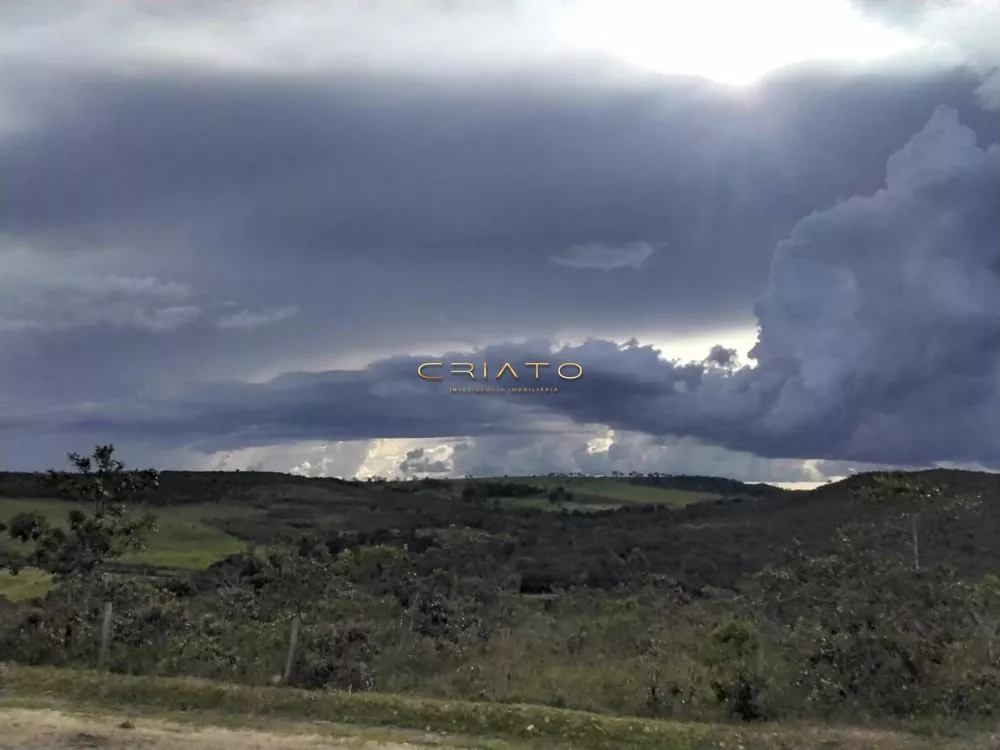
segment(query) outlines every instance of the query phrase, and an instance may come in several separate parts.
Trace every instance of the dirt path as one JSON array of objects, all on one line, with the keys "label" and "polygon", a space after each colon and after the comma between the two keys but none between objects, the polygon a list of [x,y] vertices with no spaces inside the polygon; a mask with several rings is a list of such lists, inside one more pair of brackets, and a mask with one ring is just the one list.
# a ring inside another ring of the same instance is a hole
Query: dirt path
[{"label": "dirt path", "polygon": [[53,710],[19,709],[0,709],[0,750],[426,750],[436,745],[375,741],[357,737],[336,738],[319,734],[311,734],[201,727],[152,719],[135,719],[134,726],[124,725],[122,718],[80,716]]}]

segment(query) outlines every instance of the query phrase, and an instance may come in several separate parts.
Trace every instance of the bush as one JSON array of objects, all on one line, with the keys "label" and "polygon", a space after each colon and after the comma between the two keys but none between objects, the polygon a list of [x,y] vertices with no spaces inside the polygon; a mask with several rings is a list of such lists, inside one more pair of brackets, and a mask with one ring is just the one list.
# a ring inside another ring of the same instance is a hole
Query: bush
[{"label": "bush", "polygon": [[705,663],[709,671],[710,686],[717,700],[744,721],[760,720],[766,718],[760,699],[765,683],[756,666],[760,647],[760,637],[753,623],[741,620],[732,620],[716,628],[709,634],[706,646]]},{"label": "bush", "polygon": [[351,691],[367,691],[375,689],[375,676],[372,664],[375,651],[366,632],[358,627],[323,626],[313,629],[306,639],[305,646],[294,661],[290,682],[293,686],[310,689],[327,688]]}]

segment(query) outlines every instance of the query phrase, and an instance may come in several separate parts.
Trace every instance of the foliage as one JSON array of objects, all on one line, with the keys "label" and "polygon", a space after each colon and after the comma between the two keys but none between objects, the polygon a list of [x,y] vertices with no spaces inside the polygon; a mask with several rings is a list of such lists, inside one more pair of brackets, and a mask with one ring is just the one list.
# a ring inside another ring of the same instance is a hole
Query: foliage
[{"label": "foliage", "polygon": [[97,445],[90,456],[73,453],[68,454],[69,460],[76,470],[76,474],[52,470],[46,476],[46,482],[71,499],[93,504],[95,513],[100,515],[107,506],[133,503],[141,499],[158,485],[158,473],[154,470],[126,470],[123,462],[114,458],[114,445]]},{"label": "foliage", "polygon": [[760,699],[765,682],[757,667],[761,646],[760,638],[752,623],[740,620],[732,620],[712,630],[708,637],[705,658],[709,673],[709,682],[716,699],[744,721],[750,721],[765,718]]},{"label": "foliage", "polygon": [[[16,605],[0,602],[0,658],[23,663],[91,667],[96,663],[104,602],[114,603],[109,670],[146,675],[188,675],[260,685],[282,680],[295,631],[289,682],[312,690],[397,691],[457,700],[527,702],[613,713],[703,720],[820,717],[842,720],[995,719],[1000,700],[1000,582],[983,574],[996,569],[1000,522],[991,500],[1000,498],[1000,481],[967,474],[867,475],[809,493],[761,492],[679,508],[647,504],[589,513],[495,505],[496,493],[523,493],[544,508],[546,490],[572,486],[581,504],[585,477],[547,477],[527,482],[359,483],[293,478],[261,473],[185,475],[166,494],[178,502],[161,515],[185,509],[202,521],[198,506],[218,492],[216,531],[244,538],[247,548],[193,573],[156,567],[139,576],[120,553],[138,533],[115,526],[120,493],[97,513],[93,482],[121,487],[97,462],[74,476],[85,489],[66,496],[93,500],[57,537],[51,507],[4,519],[19,564],[44,564],[68,571],[44,597]],[[667,490],[670,478],[621,478],[635,490]],[[689,489],[714,487],[706,478],[690,478]]]},{"label": "foliage", "polygon": [[549,501],[556,504],[561,503],[567,503],[572,501],[574,494],[561,485],[558,485],[550,490],[547,496]]},{"label": "foliage", "polygon": [[315,628],[307,639],[307,647],[298,654],[294,663],[290,684],[297,687],[316,689],[321,688],[331,688],[356,692],[375,689],[376,683],[372,662],[376,650],[364,627],[324,624]]},{"label": "foliage", "polygon": [[[952,696],[955,658],[982,641],[991,642],[997,636],[996,613],[1000,604],[995,586],[966,581],[945,565],[915,571],[903,556],[888,555],[871,545],[870,527],[856,526],[839,531],[835,552],[823,558],[808,557],[797,549],[786,566],[766,571],[759,578],[764,596],[761,606],[772,622],[780,623],[797,667],[791,683],[811,706],[825,712],[847,711],[861,716],[884,715],[910,718],[932,712],[951,711],[963,699]],[[994,680],[1000,662],[993,658],[980,661],[969,675],[973,682],[982,679]]]},{"label": "foliage", "polygon": [[69,454],[70,462],[78,469],[76,474],[52,471],[48,474],[48,482],[70,499],[94,503],[94,513],[89,515],[75,508],[68,513],[68,530],[52,525],[41,515],[30,513],[17,514],[7,525],[7,534],[11,539],[33,545],[25,560],[10,559],[7,563],[14,574],[25,565],[49,572],[58,579],[78,575],[89,576],[103,563],[133,550],[144,549],[144,534],[156,530],[155,519],[150,513],[136,519],[131,517],[127,503],[139,502],[157,483],[157,473],[152,470],[126,470],[122,462],[113,457],[113,445],[96,446],[92,456],[83,457],[75,453]]}]

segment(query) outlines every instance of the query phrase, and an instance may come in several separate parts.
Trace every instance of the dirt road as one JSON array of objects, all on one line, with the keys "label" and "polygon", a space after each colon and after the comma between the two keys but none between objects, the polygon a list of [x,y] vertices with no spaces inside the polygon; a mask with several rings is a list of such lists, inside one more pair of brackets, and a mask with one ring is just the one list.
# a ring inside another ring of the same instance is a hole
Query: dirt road
[{"label": "dirt road", "polygon": [[441,745],[371,740],[360,737],[332,737],[328,735],[200,727],[151,719],[135,719],[133,724],[124,722],[123,718],[79,716],[54,710],[4,709],[0,711],[0,750],[424,750]]}]

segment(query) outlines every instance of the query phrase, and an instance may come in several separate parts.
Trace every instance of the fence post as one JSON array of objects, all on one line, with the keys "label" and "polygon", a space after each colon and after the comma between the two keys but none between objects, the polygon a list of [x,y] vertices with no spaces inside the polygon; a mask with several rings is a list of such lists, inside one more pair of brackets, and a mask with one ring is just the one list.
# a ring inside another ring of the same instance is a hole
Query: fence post
[{"label": "fence post", "polygon": [[291,632],[283,679],[284,683],[288,683],[291,677],[298,637],[299,633],[300,619],[297,614],[292,620]]},{"label": "fence post", "polygon": [[105,603],[103,617],[101,636],[101,643],[98,661],[98,669],[103,670],[107,664],[110,642],[113,606],[111,601]]},{"label": "fence post", "polygon": [[501,700],[506,700],[509,694],[510,676],[510,667],[511,633],[510,628],[502,628],[500,635],[500,675],[501,681],[500,690]]}]

